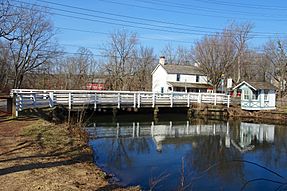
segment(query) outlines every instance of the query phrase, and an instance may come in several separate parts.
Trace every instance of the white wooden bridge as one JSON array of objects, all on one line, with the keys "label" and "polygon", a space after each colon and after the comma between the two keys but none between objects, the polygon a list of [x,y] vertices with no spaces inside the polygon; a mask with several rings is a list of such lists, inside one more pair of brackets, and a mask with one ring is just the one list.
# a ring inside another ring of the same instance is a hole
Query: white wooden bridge
[{"label": "white wooden bridge", "polygon": [[229,95],[214,93],[187,93],[183,92],[161,93],[134,91],[103,91],[81,90],[50,90],[28,89],[11,89],[11,95],[14,99],[15,109],[15,115],[18,116],[20,111],[32,108],[38,108],[53,107],[58,105],[62,105],[66,107],[70,110],[81,107],[93,107],[94,109],[103,108],[144,108],[167,107],[191,107],[192,103],[207,103],[216,105],[219,104],[223,104],[229,107],[230,101]]}]

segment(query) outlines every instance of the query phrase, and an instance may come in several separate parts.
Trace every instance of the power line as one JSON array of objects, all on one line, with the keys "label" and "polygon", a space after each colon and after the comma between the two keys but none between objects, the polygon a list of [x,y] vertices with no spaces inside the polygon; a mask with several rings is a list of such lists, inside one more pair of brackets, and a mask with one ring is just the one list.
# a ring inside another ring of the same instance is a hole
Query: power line
[{"label": "power line", "polygon": [[[238,15],[244,15],[259,16],[258,13],[254,13],[254,11],[250,12],[240,11],[228,9],[209,8],[196,5],[195,7],[194,4],[190,4],[174,2],[170,2],[161,0],[143,0],[137,1],[139,0],[132,0],[134,1],[142,3],[150,4],[155,5],[156,3],[156,5],[180,8],[181,9],[191,10],[206,11],[215,13],[220,14],[230,14],[227,12],[232,12],[232,14],[236,13]],[[264,15],[260,14],[261,17],[268,17],[272,16],[274,18],[275,15],[274,14],[270,15]]]},{"label": "power line", "polygon": [[[179,40],[169,39],[155,38],[151,38],[140,36],[137,38],[141,39],[150,40],[162,41],[171,42],[182,43],[191,44],[195,42],[189,41]],[[111,35],[111,33],[97,32],[96,31],[84,30],[72,28],[60,27],[56,27],[54,28],[65,30],[80,32],[87,33],[96,34],[107,35]]]},{"label": "power line", "polygon": [[[86,18],[75,16],[45,11],[47,12],[55,15],[77,19],[95,22],[98,22],[108,24],[117,25],[127,27],[144,29],[149,30],[154,30],[164,32],[174,33],[178,33],[192,35],[201,35],[214,36],[218,34],[210,34],[210,31],[193,30],[185,28],[171,27],[165,27],[157,25],[139,22],[128,21],[120,19],[116,19],[112,18],[97,16],[78,12],[55,8],[50,8],[55,10],[62,11],[74,14],[84,15],[92,17],[110,20],[115,21],[129,23],[127,24],[118,23],[107,21],[99,20]],[[260,35],[253,35],[253,37],[257,38],[262,37],[266,37],[266,36],[262,34]],[[140,26],[130,25],[130,23],[135,24],[142,25],[146,25],[144,26]],[[22,2],[23,3],[31,5],[38,6],[40,5],[38,5]],[[157,27],[155,28],[149,28],[151,27]],[[190,31],[196,31],[194,32],[188,32]],[[144,27],[146,26],[151,26],[149,27]],[[22,1],[17,1],[20,2]],[[174,29],[172,30],[169,29]],[[184,31],[189,31],[187,32]]]},{"label": "power line", "polygon": [[240,7],[247,8],[258,9],[271,10],[269,9],[278,10],[287,10],[287,7],[268,6],[264,5],[256,4],[248,4],[232,2],[221,1],[213,0],[190,0],[193,1],[199,2],[203,3],[201,2],[212,4],[227,6],[232,7]]},{"label": "power line", "polygon": [[[36,1],[44,2],[50,4],[59,6],[63,7],[67,7],[84,11],[99,13],[107,15],[113,15],[113,16],[126,18],[140,20],[140,21],[144,21],[160,23],[171,25],[188,27],[195,28],[205,29],[210,30],[215,30],[222,31],[222,29],[221,28],[207,27],[199,26],[195,25],[191,25],[179,23],[169,22],[160,20],[141,18],[143,17],[136,17],[118,14],[111,13],[100,11],[79,7],[67,5],[66,4],[56,3],[44,0],[38,0]],[[277,35],[279,33],[269,32],[255,32],[257,31],[251,33],[258,34],[275,34]],[[182,7],[186,7],[187,5],[188,4],[176,3],[170,3],[170,5],[178,4],[182,6]],[[141,0],[141,2],[154,2],[154,0],[147,1]],[[156,0],[159,2],[163,2],[165,1]],[[203,31],[206,32],[211,32],[209,31]],[[281,33],[283,34],[287,34],[287,33]]]},{"label": "power line", "polygon": [[[146,6],[135,4],[126,3],[113,1],[114,0],[97,0],[107,3],[116,4],[124,6],[134,7],[151,10],[161,11],[171,13],[175,13],[189,15],[195,15],[207,17],[211,17],[214,18],[214,17],[218,18],[233,19],[248,20],[251,18],[234,17],[222,16],[218,15],[214,15],[197,13],[193,13],[182,11],[166,9],[162,8],[158,8],[154,7]],[[275,19],[268,17],[269,18],[265,18],[259,19],[260,18],[254,19],[251,20],[262,21],[267,21],[265,20],[274,21],[279,21],[281,22],[286,21],[285,17],[281,19],[280,18],[276,19]]]}]

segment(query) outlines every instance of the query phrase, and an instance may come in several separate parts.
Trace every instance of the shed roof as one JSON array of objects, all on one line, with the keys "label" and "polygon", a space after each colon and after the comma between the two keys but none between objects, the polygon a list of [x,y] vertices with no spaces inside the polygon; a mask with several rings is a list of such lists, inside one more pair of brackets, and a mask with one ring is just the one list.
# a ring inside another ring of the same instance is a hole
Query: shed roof
[{"label": "shed roof", "polygon": [[167,73],[172,74],[182,74],[193,75],[191,74],[196,75],[205,75],[201,72],[200,72],[198,67],[191,65],[181,65],[169,64],[165,64],[167,65],[162,65],[163,67],[167,72]]},{"label": "shed roof", "polygon": [[268,82],[249,82],[243,81],[233,88],[233,90],[238,88],[244,84],[245,84],[251,88],[255,90],[276,90],[276,87],[270,83]]}]

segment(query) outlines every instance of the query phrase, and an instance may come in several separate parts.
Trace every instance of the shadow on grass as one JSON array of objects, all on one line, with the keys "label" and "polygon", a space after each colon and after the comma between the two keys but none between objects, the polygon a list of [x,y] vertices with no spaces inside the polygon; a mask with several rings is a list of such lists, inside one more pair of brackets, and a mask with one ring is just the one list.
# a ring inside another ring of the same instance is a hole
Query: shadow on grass
[{"label": "shadow on grass", "polygon": [[[2,162],[7,162],[19,160],[33,159],[36,158],[42,158],[57,157],[57,159],[63,158],[67,158],[67,155],[72,152],[81,150],[86,146],[83,146],[79,147],[75,147],[67,151],[61,152],[57,152],[61,150],[61,148],[53,151],[48,154],[39,154],[30,156],[18,157],[8,159],[0,160],[0,164]],[[6,154],[10,152],[13,152],[15,150],[19,150],[23,148],[17,148],[19,149],[14,149],[5,153],[0,154],[0,156]],[[90,158],[91,160],[91,157]]]},{"label": "shadow on grass", "polygon": [[[57,161],[53,162],[45,162],[47,163],[42,162],[38,162],[21,165],[16,165],[11,167],[0,169],[0,176],[6,175],[12,173],[20,172],[28,170],[41,169],[49,168],[53,167],[69,165],[79,163],[91,161],[90,155],[88,154],[81,154],[83,155],[73,157],[73,158],[66,160]],[[28,157],[27,157],[28,159],[30,158]]]}]

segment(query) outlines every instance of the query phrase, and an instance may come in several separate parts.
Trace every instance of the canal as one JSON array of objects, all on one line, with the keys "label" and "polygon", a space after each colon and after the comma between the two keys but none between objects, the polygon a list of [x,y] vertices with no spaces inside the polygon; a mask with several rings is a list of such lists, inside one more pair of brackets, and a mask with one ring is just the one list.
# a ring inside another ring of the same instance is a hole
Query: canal
[{"label": "canal", "polygon": [[129,186],[140,185],[143,190],[285,190],[287,181],[287,132],[286,126],[245,122],[239,120],[227,121],[200,119],[187,120],[177,116],[167,116],[155,121],[147,118],[143,119],[125,116],[125,120],[98,120],[89,124],[87,128],[90,138],[90,144],[94,153],[94,162],[105,171],[114,175],[117,179],[117,183],[123,186]]}]

